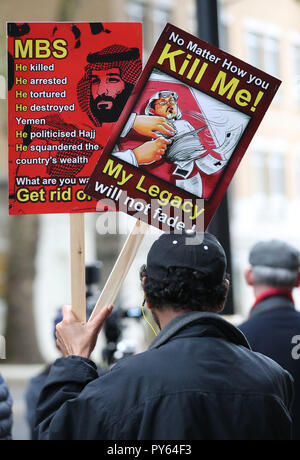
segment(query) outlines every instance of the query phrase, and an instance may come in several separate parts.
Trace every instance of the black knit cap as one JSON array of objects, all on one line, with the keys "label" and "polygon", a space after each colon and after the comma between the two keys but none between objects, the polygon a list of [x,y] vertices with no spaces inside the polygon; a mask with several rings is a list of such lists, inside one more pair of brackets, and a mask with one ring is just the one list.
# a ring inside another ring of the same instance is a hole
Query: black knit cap
[{"label": "black knit cap", "polygon": [[202,234],[188,233],[174,234],[176,233],[166,233],[161,236],[152,246],[148,254],[147,261],[147,276],[157,281],[161,281],[168,278],[169,269],[173,267],[188,268],[195,270],[201,274],[204,282],[210,285],[217,285],[222,283],[226,277],[227,263],[226,255],[223,248],[217,239],[212,234],[206,233]]}]

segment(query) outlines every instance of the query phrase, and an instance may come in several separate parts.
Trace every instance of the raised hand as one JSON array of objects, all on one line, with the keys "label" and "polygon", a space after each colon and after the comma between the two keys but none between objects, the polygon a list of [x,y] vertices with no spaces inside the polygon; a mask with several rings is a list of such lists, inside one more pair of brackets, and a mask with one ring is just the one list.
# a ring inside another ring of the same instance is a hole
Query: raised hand
[{"label": "raised hand", "polygon": [[65,305],[63,309],[63,321],[57,325],[56,329],[57,345],[65,358],[72,355],[89,358],[96,344],[98,335],[102,327],[105,320],[110,314],[113,308],[112,306],[104,308],[94,317],[94,319],[86,323],[80,323],[71,311],[71,306]]}]

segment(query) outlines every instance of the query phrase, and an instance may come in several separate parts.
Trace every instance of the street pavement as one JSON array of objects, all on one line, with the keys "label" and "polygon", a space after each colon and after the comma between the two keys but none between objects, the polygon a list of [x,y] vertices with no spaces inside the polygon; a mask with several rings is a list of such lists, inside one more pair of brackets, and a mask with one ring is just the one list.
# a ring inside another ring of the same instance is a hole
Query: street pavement
[{"label": "street pavement", "polygon": [[24,398],[27,385],[27,382],[8,382],[13,400],[13,414],[14,418],[13,431],[13,440],[30,440],[30,435],[28,427],[26,420],[26,407]]}]

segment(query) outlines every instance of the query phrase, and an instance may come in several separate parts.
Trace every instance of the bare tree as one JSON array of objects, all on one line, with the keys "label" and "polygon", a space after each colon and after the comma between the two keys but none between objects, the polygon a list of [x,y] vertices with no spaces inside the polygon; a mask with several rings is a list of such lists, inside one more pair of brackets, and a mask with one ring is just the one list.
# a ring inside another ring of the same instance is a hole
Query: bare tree
[{"label": "bare tree", "polygon": [[37,248],[39,229],[39,216],[27,215],[29,216],[12,216],[9,220],[9,245],[8,256],[7,289],[6,297],[8,308],[8,315],[6,336],[7,346],[7,359],[9,363],[28,364],[40,363],[43,361],[40,355],[35,333],[33,307],[33,285],[35,277],[35,263]]}]

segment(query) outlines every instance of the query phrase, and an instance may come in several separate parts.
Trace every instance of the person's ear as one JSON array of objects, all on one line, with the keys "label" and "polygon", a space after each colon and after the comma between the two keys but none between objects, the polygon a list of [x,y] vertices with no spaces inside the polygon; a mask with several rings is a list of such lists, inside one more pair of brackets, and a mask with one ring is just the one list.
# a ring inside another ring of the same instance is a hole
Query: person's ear
[{"label": "person's ear", "polygon": [[224,304],[219,307],[218,306],[217,314],[221,313],[224,309],[225,307],[225,302]]},{"label": "person's ear", "polygon": [[147,300],[146,297],[145,297],[143,305],[143,307],[146,306],[147,308],[152,309],[152,307]]},{"label": "person's ear", "polygon": [[[217,313],[221,313],[224,310],[227,298],[227,295],[226,298],[225,302],[221,305],[219,307],[217,311]],[[227,279],[224,280],[224,281],[227,285],[227,292],[229,291],[230,285],[230,281]]]},{"label": "person's ear", "polygon": [[[146,298],[146,297],[145,295],[144,304],[142,305],[146,305],[147,308],[152,309],[152,307],[149,303]],[[146,281],[146,276],[144,276],[141,281],[141,282],[143,289]]]},{"label": "person's ear", "polygon": [[245,272],[245,279],[247,283],[249,286],[253,286],[254,285],[253,272],[251,268],[248,268]]}]

